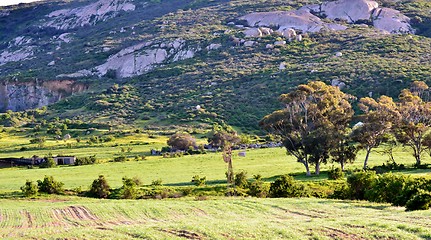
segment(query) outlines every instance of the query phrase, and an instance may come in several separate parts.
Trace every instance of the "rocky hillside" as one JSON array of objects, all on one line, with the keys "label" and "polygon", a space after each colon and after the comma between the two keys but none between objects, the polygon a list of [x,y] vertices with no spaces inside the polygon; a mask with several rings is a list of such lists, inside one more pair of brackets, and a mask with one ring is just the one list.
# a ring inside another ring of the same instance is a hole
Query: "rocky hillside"
[{"label": "rocky hillside", "polygon": [[[319,79],[338,86],[358,96],[397,95],[398,91],[414,80],[430,81],[431,20],[431,3],[426,0],[395,1],[347,0],[329,1],[301,0],[291,3],[279,0],[238,1],[216,0],[101,0],[62,1],[58,0],[0,8],[0,110],[22,110],[59,102],[49,107],[50,115],[112,125],[122,123],[141,125],[194,124],[224,120],[244,131],[256,129],[258,119],[279,107],[276,98],[296,84]],[[59,81],[68,87],[58,89]]]}]

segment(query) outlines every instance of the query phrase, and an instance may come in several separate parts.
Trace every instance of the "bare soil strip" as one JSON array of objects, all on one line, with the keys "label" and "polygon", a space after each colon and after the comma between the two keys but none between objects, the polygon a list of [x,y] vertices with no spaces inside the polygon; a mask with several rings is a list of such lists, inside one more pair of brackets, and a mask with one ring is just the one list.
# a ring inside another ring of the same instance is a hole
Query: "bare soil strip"
[{"label": "bare soil strip", "polygon": [[23,218],[23,221],[22,221],[20,226],[17,227],[23,229],[32,228],[34,225],[34,221],[33,217],[29,212],[24,210],[20,212]]},{"label": "bare soil strip", "polygon": [[357,240],[361,240],[366,238],[362,238],[362,237],[355,234],[350,234],[338,229],[334,228],[326,227],[326,229],[322,230],[328,236],[333,239],[342,239]]},{"label": "bare soil strip", "polygon": [[204,237],[196,233],[185,230],[182,230],[166,229],[161,230],[161,231],[174,235],[178,237],[182,237],[182,238],[198,240],[204,239]]}]

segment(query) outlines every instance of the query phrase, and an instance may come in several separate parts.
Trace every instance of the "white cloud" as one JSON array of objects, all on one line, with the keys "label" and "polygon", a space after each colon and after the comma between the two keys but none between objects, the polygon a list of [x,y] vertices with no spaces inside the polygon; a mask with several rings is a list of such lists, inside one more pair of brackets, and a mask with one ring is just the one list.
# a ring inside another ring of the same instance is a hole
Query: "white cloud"
[{"label": "white cloud", "polygon": [[0,6],[15,5],[21,3],[27,3],[32,2],[39,1],[41,0],[0,0]]}]

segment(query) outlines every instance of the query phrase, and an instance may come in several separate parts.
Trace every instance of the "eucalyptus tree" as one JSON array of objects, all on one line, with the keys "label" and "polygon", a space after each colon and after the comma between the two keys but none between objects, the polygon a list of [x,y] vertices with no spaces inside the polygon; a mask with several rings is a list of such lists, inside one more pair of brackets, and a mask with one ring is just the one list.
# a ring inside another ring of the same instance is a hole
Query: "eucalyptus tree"
[{"label": "eucalyptus tree", "polygon": [[343,139],[354,112],[349,101],[353,97],[344,93],[337,87],[327,85],[319,81],[314,81],[307,84],[299,85],[291,92],[280,96],[280,101],[284,104],[284,108],[276,111],[264,117],[260,122],[261,127],[272,134],[278,135],[282,138],[284,146],[289,154],[294,156],[296,160],[304,165],[307,175],[311,175],[310,170],[310,165],[314,165],[316,175],[320,174],[320,165],[327,162],[330,157],[331,150],[337,147]]},{"label": "eucalyptus tree", "polygon": [[411,88],[402,90],[399,96],[399,101],[397,105],[397,109],[400,115],[400,119],[395,129],[396,137],[399,142],[406,146],[410,147],[413,151],[413,155],[416,161],[417,166],[421,165],[421,158],[425,150],[427,150],[431,145],[428,141],[429,137],[427,137],[431,128],[431,109],[430,94],[429,87],[423,82],[417,81],[413,83]]},{"label": "eucalyptus tree", "polygon": [[360,99],[359,108],[365,113],[358,118],[362,121],[353,128],[352,137],[356,142],[358,142],[361,148],[365,149],[366,153],[363,168],[366,169],[371,151],[387,140],[393,125],[397,123],[400,117],[400,113],[398,112],[396,103],[394,102],[392,98],[385,96],[381,96],[376,100],[368,97]]}]

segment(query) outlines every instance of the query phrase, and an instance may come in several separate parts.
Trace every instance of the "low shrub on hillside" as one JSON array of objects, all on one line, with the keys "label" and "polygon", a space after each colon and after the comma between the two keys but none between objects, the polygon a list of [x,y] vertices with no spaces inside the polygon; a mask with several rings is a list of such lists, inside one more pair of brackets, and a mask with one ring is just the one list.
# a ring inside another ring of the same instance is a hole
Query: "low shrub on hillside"
[{"label": "low shrub on hillside", "polygon": [[332,196],[336,198],[366,200],[376,202],[385,202],[390,203],[396,206],[406,206],[406,210],[419,210],[428,209],[431,203],[430,190],[431,192],[431,180],[423,178],[413,178],[409,176],[388,173],[380,175],[376,175],[375,172],[358,172],[349,176],[347,180],[347,186],[336,190]]},{"label": "low shrub on hillside", "polygon": [[127,160],[126,156],[122,155],[114,158],[114,162],[123,162],[127,161]]},{"label": "low shrub on hillside", "polygon": [[288,175],[283,175],[277,179],[270,185],[269,194],[272,197],[297,197],[308,196],[308,194],[304,186],[296,182],[292,176]]},{"label": "low shrub on hillside", "polygon": [[151,186],[162,186],[162,181],[163,183],[162,179],[156,179],[158,180],[153,180],[151,184]]},{"label": "low shrub on hillside", "polygon": [[344,174],[341,168],[337,167],[338,168],[334,168],[332,167],[328,172],[328,179],[331,180],[335,180],[342,179],[344,176]]},{"label": "low shrub on hillside", "polygon": [[431,193],[428,191],[421,190],[409,200],[407,201],[406,205],[406,209],[407,211],[420,210],[427,210],[430,208],[431,202]]},{"label": "low shrub on hillside", "polygon": [[360,200],[366,200],[365,196],[366,192],[370,190],[376,178],[376,176],[375,172],[361,172],[355,173],[351,175],[347,178],[347,182],[349,186],[349,194],[350,198]]},{"label": "low shrub on hillside", "polygon": [[87,157],[80,157],[76,159],[74,164],[78,166],[83,165],[89,165],[97,163],[97,160],[94,154],[93,156]]},{"label": "low shrub on hillside", "polygon": [[241,172],[235,174],[234,179],[234,183],[236,187],[243,188],[248,188],[249,183],[247,179],[247,173],[245,171],[241,171]]},{"label": "low shrub on hillside", "polygon": [[251,196],[262,198],[264,198],[268,196],[269,190],[269,184],[266,184],[262,179],[261,175],[258,175],[254,176],[254,181],[250,182],[249,184],[248,191],[247,193]]},{"label": "low shrub on hillside", "polygon": [[88,193],[90,196],[98,198],[108,198],[108,197],[110,193],[110,188],[108,183],[106,179],[103,175],[100,175],[98,179],[94,180],[90,188],[90,190]]},{"label": "low shrub on hillside", "polygon": [[[370,201],[377,202],[386,202],[391,203],[395,205],[405,205],[407,200],[402,200],[406,198],[406,186],[407,186],[413,183],[413,179],[407,176],[403,175],[398,175],[390,173],[385,174],[376,176],[372,184],[372,187],[365,194],[365,198]],[[412,196],[407,196],[409,198]]]},{"label": "low shrub on hillside", "polygon": [[20,188],[23,193],[25,197],[32,197],[36,195],[37,195],[38,191],[38,185],[33,182],[34,181],[27,180],[25,184]]},{"label": "low shrub on hillside", "polygon": [[44,180],[37,180],[39,191],[40,192],[51,194],[59,194],[63,192],[64,191],[63,189],[64,183],[54,180],[53,176],[45,176]]},{"label": "low shrub on hillside", "polygon": [[201,178],[199,175],[195,175],[195,177],[194,175],[191,181],[193,183],[197,186],[204,186],[206,183],[206,178],[205,176]]},{"label": "low shrub on hillside", "polygon": [[53,156],[49,156],[45,158],[43,162],[38,166],[41,168],[52,168],[57,166],[57,165],[53,158],[51,157]]},{"label": "low shrub on hillside", "polygon": [[137,187],[139,186],[140,182],[141,181],[136,181],[137,178],[131,178],[123,177],[122,179],[123,185],[121,188],[121,198],[124,199],[136,199],[137,197],[138,191]]}]

